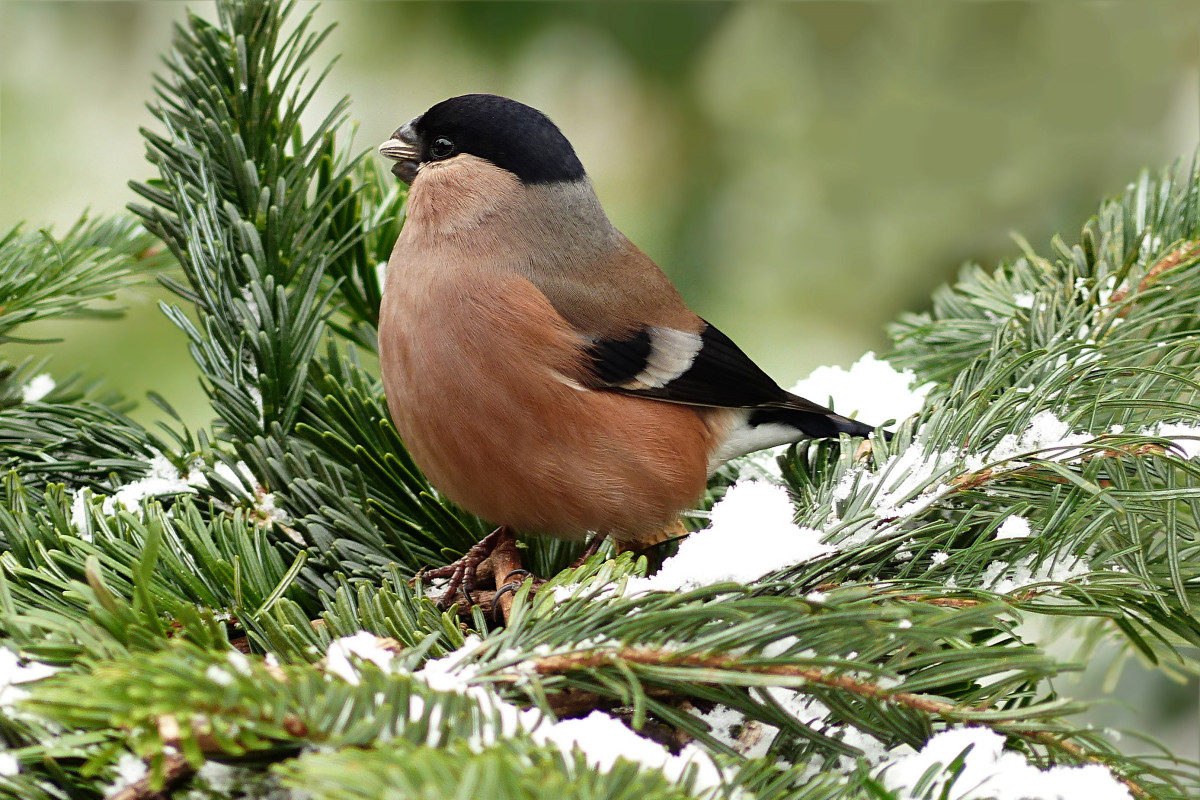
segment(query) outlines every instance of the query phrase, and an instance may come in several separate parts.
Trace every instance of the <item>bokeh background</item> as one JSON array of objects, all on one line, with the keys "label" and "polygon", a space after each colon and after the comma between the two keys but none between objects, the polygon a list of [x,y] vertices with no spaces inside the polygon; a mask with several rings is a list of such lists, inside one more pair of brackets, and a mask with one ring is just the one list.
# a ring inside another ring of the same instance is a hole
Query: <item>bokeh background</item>
[{"label": "bokeh background", "polygon": [[[1200,3],[892,3],[371,3],[342,0],[316,9],[318,21],[338,24],[321,55],[342,54],[314,108],[321,113],[340,95],[351,95],[357,147],[366,149],[439,99],[475,90],[506,94],[545,110],[573,141],[614,221],[673,277],[693,306],[727,332],[786,386],[820,364],[849,364],[867,349],[887,350],[884,327],[899,311],[926,308],[930,291],[967,260],[988,264],[1015,253],[1014,230],[1043,252],[1056,232],[1071,241],[1100,198],[1120,191],[1144,167],[1156,169],[1195,150],[1200,122]],[[137,127],[151,123],[152,73],[186,7],[179,2],[63,2],[0,0],[0,232],[23,220],[31,227],[66,226],[84,210],[115,213],[133,198],[125,182],[150,176]],[[182,336],[157,311],[158,291],[142,289],[122,298],[130,313],[122,323],[70,324],[36,331],[64,341],[35,350],[53,354],[55,372],[82,370],[137,398],[156,389],[197,426],[209,418]],[[1125,703],[1092,711],[1095,723],[1129,726],[1160,737],[1186,756],[1198,752],[1196,682],[1170,682],[1133,664],[1116,674],[1103,647],[1084,676],[1062,681],[1064,693],[1096,692],[1107,683]],[[145,402],[134,415],[150,422],[157,410]],[[1076,644],[1058,633],[1050,635],[1065,654]],[[209,3],[191,3],[197,13],[212,15]]]}]

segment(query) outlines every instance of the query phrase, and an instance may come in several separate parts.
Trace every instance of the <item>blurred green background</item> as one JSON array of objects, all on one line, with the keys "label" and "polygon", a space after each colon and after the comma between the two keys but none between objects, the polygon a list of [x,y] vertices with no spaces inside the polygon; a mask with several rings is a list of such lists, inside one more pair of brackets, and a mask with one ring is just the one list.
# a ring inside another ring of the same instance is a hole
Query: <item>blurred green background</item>
[{"label": "blurred green background", "polygon": [[[930,291],[968,259],[990,264],[1016,250],[1008,234],[1019,230],[1043,253],[1055,232],[1071,241],[1100,198],[1118,192],[1144,167],[1157,168],[1195,149],[1200,118],[1200,9],[1196,3],[806,3],[802,4],[646,3],[371,3],[342,1],[318,9],[319,21],[339,23],[322,55],[343,54],[313,109],[319,114],[343,93],[352,96],[357,148],[371,147],[433,103],[453,94],[491,90],[546,110],[574,143],[614,221],[671,275],[694,307],[725,330],[786,386],[819,364],[849,364],[867,349],[887,350],[884,325],[901,310],[926,308]],[[125,181],[150,176],[137,128],[150,123],[151,74],[186,6],[173,2],[0,2],[0,228],[69,224],[84,209],[114,213],[132,198]],[[155,308],[159,293],[147,288],[122,299],[131,311],[124,323],[66,325],[38,332],[66,339],[50,347],[58,374],[79,368],[138,398],[155,388],[196,425],[209,417],[181,336]],[[1096,722],[1129,725],[1168,739],[1180,753],[1197,753],[1195,685],[1170,684],[1134,666],[1117,685],[1131,707],[1098,712]],[[1097,658],[1086,682],[1098,684],[1104,659]],[[137,414],[149,421],[156,411],[145,402]]]}]

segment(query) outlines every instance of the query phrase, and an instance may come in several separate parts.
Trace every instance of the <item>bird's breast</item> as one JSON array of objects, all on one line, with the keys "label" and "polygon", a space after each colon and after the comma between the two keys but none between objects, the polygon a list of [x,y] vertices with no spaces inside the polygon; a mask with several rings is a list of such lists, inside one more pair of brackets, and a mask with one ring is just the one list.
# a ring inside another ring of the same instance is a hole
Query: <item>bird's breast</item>
[{"label": "bird's breast", "polygon": [[670,522],[679,511],[690,506],[705,488],[708,454],[714,449],[715,435],[703,413],[692,408],[584,388],[572,379],[583,352],[581,339],[531,283],[516,275],[477,271],[464,281],[464,269],[429,269],[399,247],[390,267],[381,313],[380,352],[383,379],[391,416],[413,457],[437,489],[462,506],[492,522],[522,530],[578,537],[589,531],[608,531],[619,541],[636,542]]}]

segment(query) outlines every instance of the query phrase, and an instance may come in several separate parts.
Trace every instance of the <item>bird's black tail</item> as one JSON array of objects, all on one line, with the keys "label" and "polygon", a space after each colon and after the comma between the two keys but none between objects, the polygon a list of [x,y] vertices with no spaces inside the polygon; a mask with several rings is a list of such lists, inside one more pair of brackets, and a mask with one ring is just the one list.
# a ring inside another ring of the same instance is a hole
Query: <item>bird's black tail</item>
[{"label": "bird's black tail", "polygon": [[[792,395],[795,401],[785,404],[766,406],[754,409],[749,419],[749,423],[754,426],[775,423],[794,428],[810,438],[836,438],[841,432],[851,436],[865,438],[875,430],[873,426],[842,416],[824,407]],[[884,435],[890,440],[892,434],[884,431]]]}]

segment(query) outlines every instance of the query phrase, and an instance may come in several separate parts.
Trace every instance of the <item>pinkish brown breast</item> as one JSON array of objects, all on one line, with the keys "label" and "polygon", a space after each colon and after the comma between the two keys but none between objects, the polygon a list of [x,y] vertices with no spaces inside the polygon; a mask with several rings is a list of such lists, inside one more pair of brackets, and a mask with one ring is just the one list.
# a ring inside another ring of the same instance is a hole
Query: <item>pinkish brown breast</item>
[{"label": "pinkish brown breast", "polygon": [[476,273],[470,281],[457,280],[453,265],[409,265],[399,245],[389,273],[380,326],[380,353],[386,395],[393,420],[415,460],[436,488],[456,503],[491,522],[524,531],[576,538],[590,531],[605,531],[620,543],[635,544],[647,540],[695,502],[705,487],[707,458],[715,438],[701,411],[689,407],[583,389],[567,377],[580,355],[581,341],[534,286],[517,275]]}]

